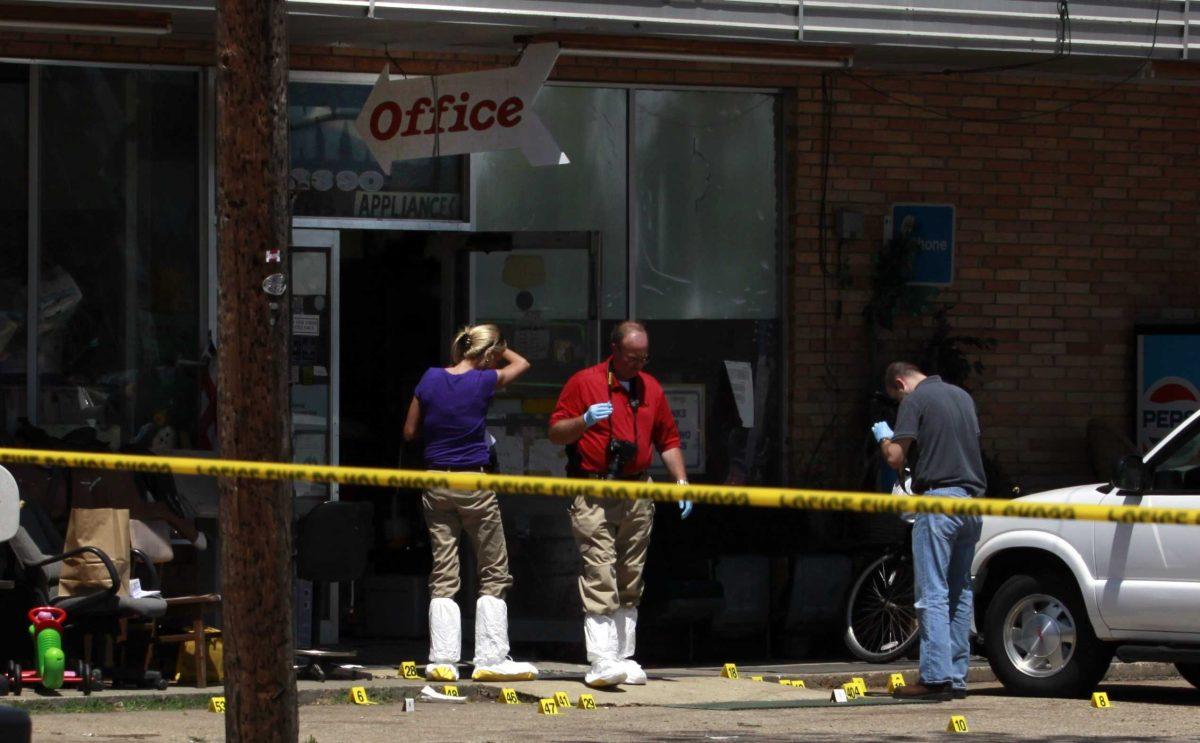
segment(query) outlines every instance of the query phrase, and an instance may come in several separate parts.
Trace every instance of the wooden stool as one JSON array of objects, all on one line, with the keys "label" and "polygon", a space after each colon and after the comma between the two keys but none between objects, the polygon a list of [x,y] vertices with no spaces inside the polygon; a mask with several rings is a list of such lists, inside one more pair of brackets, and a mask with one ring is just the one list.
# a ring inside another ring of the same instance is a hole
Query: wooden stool
[{"label": "wooden stool", "polygon": [[166,598],[168,615],[173,611],[193,613],[191,629],[185,633],[157,636],[158,641],[164,643],[178,643],[194,641],[195,650],[194,659],[196,672],[195,683],[196,688],[207,688],[207,640],[209,636],[220,636],[220,632],[206,634],[203,615],[206,608],[213,606],[220,606],[222,599],[219,593],[199,595]]}]

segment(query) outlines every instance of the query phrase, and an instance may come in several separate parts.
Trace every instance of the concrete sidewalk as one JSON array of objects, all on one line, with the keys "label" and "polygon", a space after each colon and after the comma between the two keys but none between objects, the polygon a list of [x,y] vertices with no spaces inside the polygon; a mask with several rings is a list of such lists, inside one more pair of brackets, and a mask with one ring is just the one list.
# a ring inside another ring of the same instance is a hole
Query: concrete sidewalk
[{"label": "concrete sidewalk", "polygon": [[[563,691],[575,702],[580,693],[592,693],[600,706],[657,706],[702,703],[818,701],[829,700],[829,689],[841,686],[853,677],[862,677],[872,692],[884,690],[891,673],[902,673],[910,684],[918,677],[914,661],[900,661],[892,664],[836,663],[760,664],[738,667],[744,683],[729,681],[720,677],[720,666],[702,666],[647,668],[651,683],[642,687],[623,686],[613,690],[590,690],[581,682],[586,665],[548,662],[539,665],[542,677],[532,682],[482,683],[465,679],[456,683],[460,694],[470,701],[498,700],[502,686],[514,688],[525,703]],[[80,711],[113,707],[127,710],[200,708],[207,706],[211,697],[224,694],[221,685],[210,685],[206,690],[174,685],[166,690],[105,690],[88,697],[73,689],[50,693],[28,689],[20,696],[0,697],[0,703],[22,705],[34,711]],[[355,680],[301,681],[297,684],[300,704],[325,704],[349,701],[349,688],[362,685],[373,699],[398,702],[403,697],[419,697],[420,691],[427,684],[439,692],[444,684],[400,679],[396,667],[370,667],[363,669],[372,678]],[[1157,663],[1114,663],[1105,679],[1109,682],[1179,678],[1172,665]],[[972,683],[990,683],[995,679],[984,660],[974,660],[969,678]],[[803,680],[807,688],[796,688],[777,684],[780,678]],[[747,681],[756,674],[764,677],[763,684]]]}]

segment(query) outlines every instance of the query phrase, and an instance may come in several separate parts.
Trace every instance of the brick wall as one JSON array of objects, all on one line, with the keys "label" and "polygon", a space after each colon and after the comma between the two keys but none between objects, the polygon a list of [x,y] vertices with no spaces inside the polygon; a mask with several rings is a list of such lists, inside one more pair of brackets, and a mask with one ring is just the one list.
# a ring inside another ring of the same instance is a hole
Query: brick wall
[{"label": "brick wall", "polygon": [[[871,256],[881,242],[883,217],[893,202],[951,203],[957,207],[955,282],[936,299],[954,305],[950,318],[957,332],[996,339],[995,351],[979,354],[986,370],[970,384],[979,405],[986,446],[1014,479],[1029,488],[1091,479],[1085,436],[1087,421],[1098,416],[1130,432],[1135,402],[1132,335],[1134,323],[1197,320],[1197,194],[1200,182],[1200,95],[1195,88],[1146,83],[1125,85],[1097,97],[1113,83],[1011,74],[1003,77],[862,77],[880,93],[842,75],[836,82],[836,108],[828,186],[829,207],[849,207],[866,213],[867,239],[844,245],[850,286],[823,279],[815,250],[820,189],[819,90],[799,90],[792,114],[799,127],[795,200],[794,455],[798,473],[805,471],[811,446],[823,446],[834,466],[809,475],[853,479],[865,418],[865,392],[892,357],[915,358],[930,329],[929,319],[901,320],[893,333],[881,333],[873,369],[861,312],[868,295]],[[1017,117],[1042,111],[1048,114],[1025,122],[997,123],[980,119]],[[817,443],[834,414],[839,415],[831,442]],[[829,302],[821,302],[821,287],[829,287]],[[840,299],[841,319],[830,317]]]},{"label": "brick wall", "polygon": [[[861,316],[869,291],[872,256],[881,241],[883,215],[894,201],[948,202],[957,206],[955,283],[936,299],[955,306],[949,315],[956,332],[996,339],[998,347],[979,356],[986,369],[970,384],[981,412],[986,447],[1013,478],[1029,488],[1090,479],[1084,429],[1095,416],[1130,431],[1134,404],[1132,331],[1135,323],[1199,320],[1196,195],[1200,184],[1200,96],[1192,86],[1140,81],[1109,90],[1113,82],[1017,71],[1000,76],[833,76],[834,117],[827,189],[828,207],[848,207],[865,213],[868,238],[843,244],[844,281],[823,277],[817,248],[821,174],[821,76],[808,70],[564,57],[552,76],[559,81],[775,87],[784,89],[786,151],[792,170],[788,207],[791,225],[791,463],[795,481],[854,487],[861,476],[866,394],[884,364],[893,357],[915,358],[930,330],[929,318],[902,319],[893,332],[880,333],[873,350]],[[0,56],[209,66],[215,57],[210,43],[190,40],[0,34]],[[512,57],[394,52],[389,58],[369,49],[293,46],[290,58],[293,69],[377,73],[388,60],[410,74],[441,74],[511,64]],[[990,121],[1040,113],[1037,118],[1006,123]],[[838,246],[829,238],[829,266]],[[1172,73],[1192,75],[1192,69],[1176,66]]]}]

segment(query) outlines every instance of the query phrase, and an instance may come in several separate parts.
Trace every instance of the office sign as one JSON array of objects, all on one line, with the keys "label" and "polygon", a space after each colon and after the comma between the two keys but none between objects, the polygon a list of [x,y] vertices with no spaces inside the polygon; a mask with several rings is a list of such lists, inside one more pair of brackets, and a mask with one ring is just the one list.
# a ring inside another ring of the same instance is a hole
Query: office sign
[{"label": "office sign", "polygon": [[[663,384],[662,388],[668,405],[676,421],[680,439],[680,448],[683,454],[686,468],[689,473],[703,474],[706,463],[704,434],[705,388],[704,384]],[[652,461],[651,473],[662,475],[668,472],[656,451]]]},{"label": "office sign", "polygon": [[568,159],[533,109],[533,104],[558,55],[558,44],[536,44],[528,46],[515,67],[424,78],[393,79],[385,67],[355,122],[355,128],[384,172],[390,174],[393,161],[512,149],[520,149],[530,163],[536,166],[569,163]]},{"label": "office sign", "polygon": [[904,203],[892,205],[890,225],[886,232],[889,239],[908,235],[918,242],[919,248],[914,261],[912,278],[908,283],[916,285],[945,286],[953,282],[955,210],[953,205]]}]

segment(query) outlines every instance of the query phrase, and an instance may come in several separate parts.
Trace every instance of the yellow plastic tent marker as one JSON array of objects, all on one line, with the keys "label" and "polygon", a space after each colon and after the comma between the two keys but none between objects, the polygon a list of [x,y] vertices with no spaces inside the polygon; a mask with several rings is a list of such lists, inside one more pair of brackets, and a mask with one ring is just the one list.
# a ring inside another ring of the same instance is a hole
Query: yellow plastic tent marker
[{"label": "yellow plastic tent marker", "polygon": [[400,677],[404,679],[417,680],[421,678],[417,670],[415,662],[409,661],[404,661],[400,667]]},{"label": "yellow plastic tent marker", "polygon": [[559,709],[571,708],[571,704],[569,696],[565,691],[559,691],[554,693],[554,699]]},{"label": "yellow plastic tent marker", "polygon": [[226,709],[225,701],[225,697],[221,696],[215,696],[210,698],[210,702],[208,708],[210,712],[219,713],[224,713]]},{"label": "yellow plastic tent marker", "polygon": [[955,715],[950,718],[946,731],[952,733],[965,733],[969,732],[967,721],[964,716],[959,715]]},{"label": "yellow plastic tent marker", "polygon": [[592,711],[596,710],[596,703],[593,695],[589,694],[582,694],[579,699],[578,706],[581,710],[587,710]]},{"label": "yellow plastic tent marker", "polygon": [[732,663],[725,663],[720,675],[724,678],[733,679],[738,679],[739,677],[736,665]]},{"label": "yellow plastic tent marker", "polygon": [[894,673],[890,675],[887,688],[889,693],[893,693],[898,688],[906,686],[903,674],[899,673]]},{"label": "yellow plastic tent marker", "polygon": [[455,697],[459,697],[459,691],[457,687],[453,685],[444,685],[443,688],[443,694],[447,696]]},{"label": "yellow plastic tent marker", "polygon": [[558,707],[554,699],[550,698],[539,699],[539,714],[548,715],[558,715],[559,713]]},{"label": "yellow plastic tent marker", "polygon": [[350,697],[354,704],[361,705],[372,705],[376,703],[369,700],[365,687],[358,686],[360,687],[353,687],[350,691]]},{"label": "yellow plastic tent marker", "polygon": [[501,693],[501,701],[506,704],[520,704],[519,698],[515,690],[511,688],[502,688]]},{"label": "yellow plastic tent marker", "polygon": [[1093,692],[1091,699],[1091,707],[1101,709],[1110,708],[1111,704],[1109,700],[1106,692]]}]

